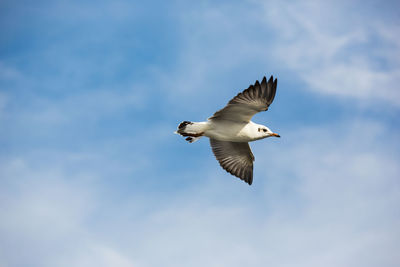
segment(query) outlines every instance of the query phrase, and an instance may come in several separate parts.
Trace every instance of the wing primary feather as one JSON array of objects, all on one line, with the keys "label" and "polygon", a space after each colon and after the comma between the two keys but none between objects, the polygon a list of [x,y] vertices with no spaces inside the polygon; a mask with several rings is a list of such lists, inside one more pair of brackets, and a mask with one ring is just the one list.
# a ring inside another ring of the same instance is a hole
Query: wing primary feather
[{"label": "wing primary feather", "polygon": [[261,92],[261,88],[260,84],[258,80],[257,79],[255,84],[254,87],[255,91],[254,89],[255,97],[257,98],[262,96]]},{"label": "wing primary feather", "polygon": [[274,91],[273,97],[275,97],[275,95],[277,87],[277,81],[278,83],[277,77],[274,82],[273,88],[274,88],[273,92]]},{"label": "wing primary feather", "polygon": [[267,86],[266,82],[266,78],[265,75],[261,83],[261,87],[262,91],[264,91],[265,93]]},{"label": "wing primary feather", "polygon": [[214,113],[215,114],[208,119],[210,120],[226,120],[242,122],[249,122],[254,115],[259,112],[268,110],[269,105],[271,104],[275,96],[276,90],[277,80],[273,78],[272,74],[268,80],[265,75],[260,83],[258,79],[254,84],[250,86],[242,92],[238,94],[228,102],[228,104],[222,109]]},{"label": "wing primary feather", "polygon": [[270,105],[273,101],[276,93],[277,83],[277,79],[275,79],[275,81],[273,83],[272,87],[272,91],[271,95],[269,99],[269,103]]}]

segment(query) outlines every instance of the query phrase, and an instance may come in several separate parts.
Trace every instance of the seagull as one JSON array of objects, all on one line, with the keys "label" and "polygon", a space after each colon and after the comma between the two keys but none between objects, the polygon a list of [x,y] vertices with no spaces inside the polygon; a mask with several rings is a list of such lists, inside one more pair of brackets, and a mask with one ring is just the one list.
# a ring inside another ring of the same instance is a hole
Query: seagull
[{"label": "seagull", "polygon": [[256,113],[267,110],[273,101],[276,93],[277,83],[277,79],[273,80],[273,76],[267,81],[265,75],[260,84],[258,80],[252,85],[231,99],[225,107],[218,111],[205,122],[196,122],[184,121],[179,124],[176,133],[186,138],[188,142],[192,143],[204,136],[209,138],[212,150],[221,167],[231,174],[251,185],[253,181],[253,163],[255,158],[250,148],[249,143],[250,142],[270,137],[280,137],[280,135],[273,132],[266,126],[252,122],[251,119]]}]

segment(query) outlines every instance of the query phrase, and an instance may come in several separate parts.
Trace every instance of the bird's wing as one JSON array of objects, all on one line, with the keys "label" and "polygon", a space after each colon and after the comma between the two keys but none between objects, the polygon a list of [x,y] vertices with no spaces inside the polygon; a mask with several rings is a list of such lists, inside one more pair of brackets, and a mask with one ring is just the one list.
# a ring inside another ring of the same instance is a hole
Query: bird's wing
[{"label": "bird's wing", "polygon": [[261,83],[257,80],[255,84],[250,86],[249,88],[240,93],[232,99],[229,102],[224,108],[216,112],[209,120],[227,120],[243,122],[249,122],[254,115],[259,112],[268,110],[269,105],[271,104],[274,98],[276,93],[277,83],[277,79],[273,80],[273,76],[271,76],[267,83],[266,78],[265,75]]},{"label": "bird's wing", "polygon": [[210,138],[210,142],[213,152],[221,167],[231,174],[236,176],[250,185],[252,184],[253,178],[253,162],[255,158],[251,151],[249,144],[246,142],[237,142],[221,141],[214,139]]}]

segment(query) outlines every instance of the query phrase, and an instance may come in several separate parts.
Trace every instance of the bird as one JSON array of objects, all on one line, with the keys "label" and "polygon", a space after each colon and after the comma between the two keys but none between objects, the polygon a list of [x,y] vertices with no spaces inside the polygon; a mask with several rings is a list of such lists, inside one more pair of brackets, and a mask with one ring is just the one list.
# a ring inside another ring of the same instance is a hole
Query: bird
[{"label": "bird", "polygon": [[193,143],[202,137],[208,137],[214,155],[223,169],[247,183],[251,185],[253,181],[253,163],[255,159],[248,142],[250,142],[270,137],[280,137],[280,135],[271,131],[268,127],[251,121],[252,117],[257,113],[268,110],[275,97],[277,85],[277,81],[272,75],[267,82],[265,75],[261,82],[257,81],[231,99],[226,106],[213,114],[207,121],[199,122],[184,121],[179,124],[176,133],[184,137],[189,143]]}]

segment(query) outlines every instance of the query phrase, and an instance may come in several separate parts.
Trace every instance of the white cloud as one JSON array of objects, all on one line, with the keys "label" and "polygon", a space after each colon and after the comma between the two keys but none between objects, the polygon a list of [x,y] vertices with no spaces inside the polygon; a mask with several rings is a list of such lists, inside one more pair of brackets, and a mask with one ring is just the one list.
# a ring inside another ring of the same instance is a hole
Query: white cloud
[{"label": "white cloud", "polygon": [[374,13],[365,9],[364,3],[338,3],[334,5],[321,1],[312,2],[279,2],[275,4],[265,4],[265,21],[275,30],[277,39],[271,47],[275,52],[275,61],[282,62],[299,75],[307,84],[309,88],[315,92],[343,97],[349,97],[374,104],[379,100],[400,107],[400,92],[397,86],[400,81],[400,64],[392,58],[399,58],[400,42],[398,35],[399,29],[383,17],[381,13],[377,16],[362,16],[354,12],[355,9],[360,8],[365,12]]},{"label": "white cloud", "polygon": [[[321,94],[353,99],[368,106],[383,103],[396,107],[400,107],[400,92],[397,86],[400,82],[400,46],[399,29],[392,20],[385,18],[383,13],[377,13],[362,2],[356,2],[294,1],[287,2],[277,1],[253,1],[249,3],[233,5],[229,3],[214,5],[202,4],[191,10],[183,7],[179,17],[181,42],[179,48],[180,53],[175,68],[161,75],[168,91],[174,97],[192,97],[200,100],[207,91],[220,94],[226,90],[239,90],[244,88],[228,88],[237,85],[237,79],[259,79],[262,75],[284,71],[288,75],[293,75],[295,80],[301,79],[306,84],[298,88]],[[358,14],[354,9],[362,9],[362,14]],[[229,84],[233,79],[236,83]]]},{"label": "white cloud", "polygon": [[[276,172],[265,171],[272,181],[276,176],[295,183],[295,189],[288,187],[287,182],[273,182],[284,185],[283,189],[294,195],[299,201],[299,211],[291,213],[284,210],[276,210],[280,217],[290,217],[283,224],[275,225],[283,232],[288,231],[291,238],[290,246],[297,252],[293,252],[294,258],[288,260],[287,266],[318,266],[322,265],[335,266],[376,266],[380,265],[395,266],[400,260],[393,249],[398,245],[396,240],[400,233],[396,226],[400,221],[400,217],[396,215],[398,209],[395,203],[400,200],[400,189],[398,179],[400,169],[396,163],[400,155],[392,153],[397,150],[381,140],[387,135],[389,143],[395,136],[389,134],[384,125],[367,121],[354,121],[347,123],[342,123],[322,128],[300,129],[285,137],[288,141],[286,148],[291,145],[290,151],[281,151],[282,144],[272,147],[260,147],[255,153],[268,149],[273,158],[262,158],[258,166],[273,166]],[[276,193],[267,189],[274,199]],[[344,128],[346,133],[342,134]]]},{"label": "white cloud", "polygon": [[[357,120],[349,122],[303,128],[291,133],[280,132],[282,139],[258,141],[253,147],[256,156],[254,185],[249,187],[222,171],[210,152],[206,161],[197,163],[205,169],[193,170],[176,168],[176,175],[202,182],[192,182],[166,193],[153,188],[142,190],[141,184],[118,181],[119,175],[139,176],[143,179],[170,179],[156,167],[166,154],[160,148],[172,131],[169,125],[146,126],[135,131],[135,135],[103,142],[95,149],[85,148],[73,153],[55,149],[26,151],[17,158],[14,153],[0,157],[0,265],[59,266],[283,266],[397,266],[400,261],[397,251],[400,238],[398,205],[400,198],[397,136],[381,123]],[[398,58],[399,41],[395,27],[365,26],[362,22],[341,32],[349,22],[345,18],[340,27],[333,23],[326,23],[325,18],[334,19],[342,9],[335,6],[275,3],[268,6],[265,13],[256,2],[250,10],[230,4],[200,9],[194,8],[192,13],[182,13],[183,48],[175,69],[161,72],[161,81],[174,99],[171,106],[187,97],[196,99],[185,105],[193,105],[218,92],[217,88],[234,89],[222,84],[221,73],[229,77],[241,66],[283,63],[278,68],[290,68],[314,90],[326,94],[350,97],[369,103],[373,100],[371,93],[378,82],[383,93],[376,96],[382,101],[398,106],[398,95],[393,86],[398,80],[398,61],[388,57],[392,52]],[[147,99],[135,90],[121,91],[100,90],[86,93],[72,93],[58,101],[38,98],[18,112],[22,122],[29,122],[36,126],[88,118],[92,119],[130,107],[142,108]],[[362,46],[371,39],[371,32],[383,37],[385,46],[373,46],[372,54],[388,63],[387,70],[375,66],[376,60],[356,51],[351,56],[352,46]],[[18,72],[3,71],[5,79],[20,79]],[[10,103],[6,95],[0,96],[0,109]],[[116,153],[122,147],[136,149],[128,154]],[[277,29],[277,40],[271,37],[270,28]],[[203,140],[195,145],[207,145],[207,140]],[[205,113],[204,106],[197,105]]]},{"label": "white cloud", "polygon": [[[18,242],[7,249],[3,259],[10,264],[27,262],[42,266],[62,265],[89,266],[104,262],[104,266],[119,264],[126,266],[263,266],[267,265],[280,266],[396,266],[400,260],[396,253],[400,238],[398,204],[400,198],[398,156],[398,149],[380,141],[384,137],[389,141],[395,137],[380,123],[359,120],[347,123],[300,129],[295,133],[287,134],[280,141],[266,140],[253,144],[256,160],[254,185],[250,187],[224,173],[215,162],[203,173],[190,174],[203,176],[204,183],[180,189],[166,195],[159,192],[145,193],[133,187],[130,195],[113,199],[108,196],[118,194],[117,188],[108,186],[112,181],[103,169],[91,169],[80,172],[66,172],[63,163],[46,166],[31,165],[24,159],[8,161],[2,165],[2,192],[3,199],[1,209],[5,219],[0,224],[3,248],[13,240]],[[337,135],[338,129],[346,129],[346,134]],[[18,248],[18,244],[26,244]]]},{"label": "white cloud", "polygon": [[92,91],[81,92],[71,95],[59,100],[39,98],[33,103],[35,106],[25,111],[25,116],[29,116],[31,118],[23,120],[29,121],[33,121],[37,123],[44,122],[62,123],[66,121],[72,121],[78,119],[90,119],[91,121],[99,119],[103,116],[112,114],[119,111],[128,109],[139,110],[144,108],[145,106],[146,97],[143,91],[136,89],[144,87],[140,85],[133,85],[129,90],[108,89],[106,90],[100,89]]},{"label": "white cloud", "polygon": [[[146,107],[147,98],[145,86],[139,84],[135,84],[123,90],[116,88],[104,89],[100,88],[92,91],[84,91],[69,93],[65,96],[56,98],[46,97],[40,95],[32,95],[27,98],[29,103],[23,96],[21,100],[10,93],[0,93],[0,119],[7,119],[13,124],[20,124],[25,128],[30,125],[41,125],[41,128],[36,128],[35,132],[39,132],[49,126],[60,125],[64,125],[70,123],[83,122],[92,123],[117,113],[129,110],[139,111]],[[14,102],[13,105],[6,106],[9,98],[13,98]],[[15,110],[16,103],[21,107]]]},{"label": "white cloud", "polygon": [[99,179],[96,173],[82,173],[78,172],[73,175],[68,175],[64,168],[67,166],[33,166],[27,159],[16,158],[1,163],[1,195],[0,208],[2,215],[2,219],[0,223],[0,234],[2,238],[0,244],[1,249],[0,253],[4,266],[15,266],[19,265],[42,266],[133,266],[132,262],[123,255],[113,249],[105,242],[97,240],[90,228],[94,215],[98,208],[99,198],[97,188],[92,176]]}]

